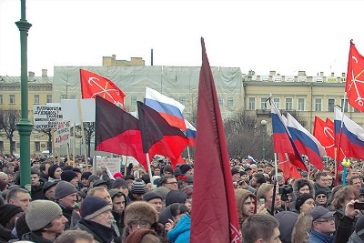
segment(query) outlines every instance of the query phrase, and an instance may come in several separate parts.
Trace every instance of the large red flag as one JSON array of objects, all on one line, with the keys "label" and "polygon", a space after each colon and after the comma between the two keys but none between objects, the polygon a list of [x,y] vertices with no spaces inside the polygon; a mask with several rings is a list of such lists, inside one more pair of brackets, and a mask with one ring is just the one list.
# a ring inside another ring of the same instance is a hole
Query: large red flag
[{"label": "large red flag", "polygon": [[332,122],[331,124],[324,121],[320,118],[316,116],[315,115],[313,134],[325,149],[328,156],[332,158],[335,158],[335,140],[334,129],[334,125]]},{"label": "large red flag", "polygon": [[143,152],[145,153],[149,153],[149,155],[153,155],[157,154],[165,156],[169,158],[174,166],[176,165],[179,160],[181,154],[184,149],[188,144],[188,139],[180,129],[169,125],[167,121],[155,110],[139,101],[137,102],[138,108],[138,113],[142,138]]},{"label": "large red flag", "polygon": [[191,221],[191,234],[190,239],[191,243],[212,242],[222,242],[226,243],[230,242],[241,243],[241,233],[238,219],[237,210],[228,153],[226,140],[214,81],[205,48],[204,39],[201,37],[202,53],[202,65],[200,75],[198,98],[197,127],[197,133],[195,151],[194,182],[194,186]]},{"label": "large red flag", "polygon": [[117,85],[110,80],[97,74],[90,72],[86,70],[80,69],[81,90],[82,94],[82,98],[95,98],[97,95],[105,99],[119,107],[124,109],[124,99],[125,95],[122,90],[119,89]]},{"label": "large red flag", "polygon": [[95,124],[96,122],[95,137],[95,150],[109,152],[116,154],[128,156],[132,156],[147,169],[146,157],[143,153],[141,134],[139,127],[139,123],[138,119],[106,100],[98,96],[96,98],[96,117]]},{"label": "large red flag", "polygon": [[348,62],[348,68],[346,80],[346,88],[345,90],[347,94],[349,105],[350,103],[353,107],[362,112],[364,111],[364,58],[357,50],[354,43],[350,40],[350,46]]}]

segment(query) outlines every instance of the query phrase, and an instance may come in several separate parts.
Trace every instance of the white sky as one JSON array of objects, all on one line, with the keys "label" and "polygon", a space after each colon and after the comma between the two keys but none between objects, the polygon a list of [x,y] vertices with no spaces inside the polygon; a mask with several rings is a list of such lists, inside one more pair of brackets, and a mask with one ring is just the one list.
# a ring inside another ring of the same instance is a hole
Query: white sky
[{"label": "white sky", "polygon": [[[272,0],[186,0],[182,1],[172,0],[158,1],[152,0],[27,0],[27,21],[32,24],[28,37],[28,71],[34,71],[38,77],[41,73],[41,69],[48,69],[49,75],[53,75],[53,67],[60,65],[87,65],[102,66],[102,56],[117,55],[117,59],[130,60],[130,56],[141,57],[150,65],[150,50],[154,48],[154,65],[181,66],[201,66],[201,53],[200,36],[204,37],[211,66],[225,66],[240,67],[244,74],[251,68],[258,74],[268,74],[271,69],[286,75],[291,75],[302,69],[309,75],[315,75],[322,70],[328,76],[332,70],[337,76],[346,71],[349,46],[349,42],[352,38],[359,51],[364,54],[364,0],[288,0],[284,1]],[[20,76],[20,33],[14,23],[20,19],[20,0],[0,0],[0,75]]]}]

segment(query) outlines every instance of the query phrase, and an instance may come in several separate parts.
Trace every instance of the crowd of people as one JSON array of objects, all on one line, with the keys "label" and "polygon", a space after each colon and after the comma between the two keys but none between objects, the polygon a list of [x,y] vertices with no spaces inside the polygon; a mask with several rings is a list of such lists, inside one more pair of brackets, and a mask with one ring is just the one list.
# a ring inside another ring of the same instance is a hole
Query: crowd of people
[{"label": "crowd of people", "polygon": [[[189,161],[174,168],[166,160],[156,160],[151,163],[152,179],[140,164],[130,164],[119,172],[111,173],[106,167],[94,172],[81,158],[75,162],[64,159],[59,163],[43,157],[33,157],[31,163],[31,192],[20,186],[19,161],[12,157],[0,156],[0,242],[15,242],[23,240],[33,242],[84,243],[95,242],[108,243],[112,242],[135,243],[187,243],[190,238],[193,189],[194,176],[193,161]],[[231,174],[235,189],[236,209],[241,228],[243,243],[254,243],[259,242],[308,243],[355,243],[364,242],[364,217],[358,205],[363,199],[363,171],[356,167],[350,168],[345,176],[341,172],[336,178],[333,166],[328,166],[320,170],[314,170],[309,173],[303,171],[301,178],[286,178],[283,172],[267,162],[255,162],[244,160],[231,160]]]}]

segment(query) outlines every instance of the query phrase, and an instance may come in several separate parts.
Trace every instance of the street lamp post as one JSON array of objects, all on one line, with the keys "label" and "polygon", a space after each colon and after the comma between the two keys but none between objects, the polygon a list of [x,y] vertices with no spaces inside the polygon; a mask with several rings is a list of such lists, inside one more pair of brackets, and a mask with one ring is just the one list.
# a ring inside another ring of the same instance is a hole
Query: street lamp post
[{"label": "street lamp post", "polygon": [[33,126],[30,122],[28,118],[28,88],[27,65],[27,41],[28,31],[32,25],[26,21],[26,0],[21,0],[21,18],[16,24],[20,32],[21,58],[21,116],[20,120],[17,124],[17,128],[20,136],[20,180],[21,186],[24,186],[29,192],[31,191],[30,176],[30,136]]},{"label": "street lamp post", "polygon": [[265,158],[266,152],[265,146],[266,132],[267,125],[267,121],[265,120],[261,120],[262,134],[262,158],[264,162]]}]

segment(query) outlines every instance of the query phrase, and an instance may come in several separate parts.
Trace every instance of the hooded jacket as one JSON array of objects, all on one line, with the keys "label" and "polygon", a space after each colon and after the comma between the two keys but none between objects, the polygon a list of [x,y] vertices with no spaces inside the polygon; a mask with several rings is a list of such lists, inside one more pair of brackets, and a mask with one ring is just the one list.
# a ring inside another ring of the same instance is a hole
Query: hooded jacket
[{"label": "hooded jacket", "polygon": [[251,191],[244,189],[243,189],[240,188],[235,190],[235,195],[237,207],[239,220],[240,224],[241,225],[248,216],[243,214],[242,210],[245,200],[251,197],[255,200],[255,206],[254,213],[256,213],[257,208],[257,204],[256,195],[251,192]]}]

